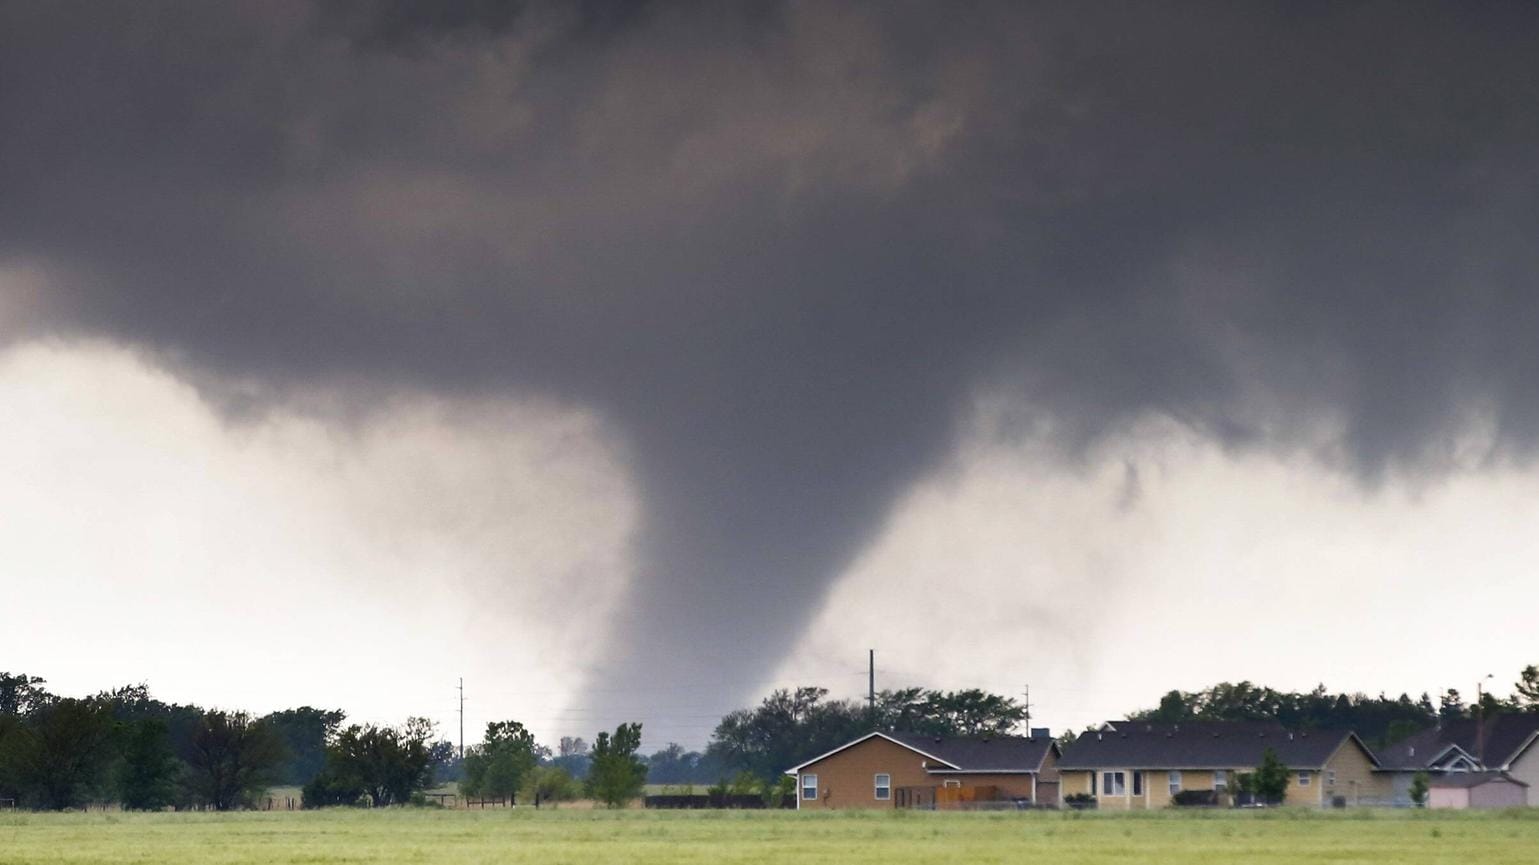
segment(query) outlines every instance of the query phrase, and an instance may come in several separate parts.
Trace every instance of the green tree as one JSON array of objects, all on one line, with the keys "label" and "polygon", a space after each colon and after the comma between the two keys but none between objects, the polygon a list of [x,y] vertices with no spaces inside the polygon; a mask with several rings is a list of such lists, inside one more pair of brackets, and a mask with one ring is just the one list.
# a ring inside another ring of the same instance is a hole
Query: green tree
[{"label": "green tree", "polygon": [[324,768],[301,788],[302,808],[309,809],[328,807],[357,805],[364,795],[364,789],[356,779],[343,778],[336,775],[328,768]]},{"label": "green tree", "polygon": [[555,765],[535,767],[528,773],[523,790],[528,801],[536,803],[569,801],[578,798],[582,792],[582,784],[563,768]]},{"label": "green tree", "polygon": [[1419,770],[1414,774],[1410,785],[1409,792],[1411,798],[1416,807],[1424,807],[1426,802],[1430,786],[1430,779],[1428,773],[1424,770]]},{"label": "green tree", "polygon": [[327,745],[335,735],[345,717],[342,710],[326,710],[305,706],[298,708],[275,712],[263,717],[262,721],[273,729],[284,743],[288,757],[277,769],[277,783],[302,787],[322,771],[325,765]]},{"label": "green tree", "polygon": [[192,735],[187,760],[186,787],[194,799],[219,811],[231,810],[245,805],[260,795],[274,780],[276,771],[286,755],[281,738],[271,727],[243,712],[213,710],[205,713]]},{"label": "green tree", "polygon": [[104,789],[108,771],[115,753],[111,714],[101,702],[89,699],[53,698],[33,705],[7,736],[8,774],[27,800],[39,807],[56,810],[79,807]]},{"label": "green tree", "polygon": [[177,791],[176,782],[181,766],[172,751],[167,724],[157,718],[121,725],[119,738],[120,758],[114,772],[114,784],[120,803],[125,810],[160,810],[174,803]]},{"label": "green tree", "polygon": [[13,674],[6,672],[0,672],[0,716],[22,716],[49,701],[51,695],[41,687],[46,680],[25,674]]},{"label": "green tree", "polygon": [[488,723],[483,743],[466,754],[460,790],[468,796],[512,798],[522,787],[526,776],[537,765],[539,749],[532,734],[516,720]]},{"label": "green tree", "polygon": [[1262,762],[1251,775],[1249,781],[1252,790],[1261,800],[1269,804],[1281,803],[1285,797],[1290,778],[1290,769],[1283,764],[1274,750],[1269,747],[1264,750]]},{"label": "green tree", "polygon": [[409,802],[413,794],[426,788],[431,783],[432,763],[431,743],[434,730],[432,722],[421,718],[411,718],[400,728],[371,725],[353,725],[337,734],[335,742],[328,748],[326,769],[333,784],[344,789],[361,788],[376,808]]},{"label": "green tree", "polygon": [[1539,668],[1534,665],[1528,665],[1521,671],[1520,678],[1514,685],[1514,703],[1523,710],[1532,712],[1539,711]]},{"label": "green tree", "polygon": [[637,757],[642,727],[640,723],[621,723],[612,734],[604,732],[599,733],[592,749],[591,762],[586,785],[587,792],[590,797],[611,807],[618,807],[640,795],[645,783],[647,768],[645,762]]}]

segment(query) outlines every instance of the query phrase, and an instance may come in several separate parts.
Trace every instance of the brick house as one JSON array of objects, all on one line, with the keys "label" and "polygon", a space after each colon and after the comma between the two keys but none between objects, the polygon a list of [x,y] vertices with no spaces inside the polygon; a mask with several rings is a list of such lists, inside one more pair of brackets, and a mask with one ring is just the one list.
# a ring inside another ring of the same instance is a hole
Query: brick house
[{"label": "brick house", "polygon": [[866,808],[970,808],[1054,805],[1057,801],[1057,761],[1060,750],[1047,729],[1037,728],[1030,735],[963,738],[934,737],[875,731],[786,771],[797,780],[797,806],[799,810]]}]

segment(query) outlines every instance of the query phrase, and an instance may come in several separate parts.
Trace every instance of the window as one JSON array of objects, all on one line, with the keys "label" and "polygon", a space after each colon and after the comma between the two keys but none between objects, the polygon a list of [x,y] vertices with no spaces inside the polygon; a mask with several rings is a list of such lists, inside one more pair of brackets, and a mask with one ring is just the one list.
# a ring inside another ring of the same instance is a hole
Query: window
[{"label": "window", "polygon": [[1213,785],[1215,791],[1219,791],[1226,790],[1228,785],[1226,770],[1215,770],[1213,777]]},{"label": "window", "polygon": [[1092,798],[1098,794],[1097,785],[1097,773],[1093,772],[1089,772],[1089,777],[1090,789],[1089,791]]},{"label": "window", "polygon": [[1306,787],[1310,785],[1310,776],[1308,772],[1298,772],[1298,786],[1302,787]]},{"label": "window", "polygon": [[1144,773],[1140,771],[1133,772],[1133,796],[1143,796],[1143,779]]},{"label": "window", "polygon": [[1327,786],[1335,787],[1336,781],[1336,773],[1334,769],[1327,770],[1326,777],[1326,782]]},{"label": "window", "polygon": [[1121,796],[1125,795],[1125,773],[1120,771],[1112,772],[1103,772],[1103,785],[1104,795],[1109,796]]},{"label": "window", "polygon": [[1180,792],[1182,788],[1182,773],[1178,770],[1173,770],[1168,772],[1168,785],[1169,793],[1173,795]]},{"label": "window", "polygon": [[874,775],[874,794],[876,800],[889,800],[891,797],[891,779],[890,774],[884,773],[878,773]]},{"label": "window", "polygon": [[801,786],[802,800],[816,800],[818,797],[818,776],[815,774],[802,774]]},{"label": "window", "polygon": [[953,789],[959,788],[962,786],[960,780],[948,779],[943,782],[943,787]]}]

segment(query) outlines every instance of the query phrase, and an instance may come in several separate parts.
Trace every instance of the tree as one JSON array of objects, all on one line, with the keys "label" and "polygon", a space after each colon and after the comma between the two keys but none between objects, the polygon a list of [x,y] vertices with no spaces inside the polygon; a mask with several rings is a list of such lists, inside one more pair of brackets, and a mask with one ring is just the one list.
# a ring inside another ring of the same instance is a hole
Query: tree
[{"label": "tree", "polygon": [[452,742],[442,739],[432,743],[429,747],[430,761],[434,784],[439,784],[463,780],[463,766],[456,748]]},{"label": "tree", "polygon": [[467,796],[511,798],[522,788],[526,775],[537,765],[539,748],[530,732],[516,720],[488,723],[483,743],[467,753],[464,763],[464,775],[460,788]]},{"label": "tree", "polygon": [[172,750],[166,723],[158,719],[148,719],[121,726],[120,735],[120,759],[114,773],[114,786],[124,810],[161,810],[175,801],[177,777],[181,767]]},{"label": "tree", "polygon": [[1192,716],[1191,710],[1187,703],[1187,696],[1178,690],[1172,690],[1165,694],[1161,699],[1158,709],[1147,713],[1143,720],[1161,723],[1177,723],[1185,720],[1189,720]]},{"label": "tree", "polygon": [[558,766],[535,766],[527,776],[523,790],[527,799],[537,805],[543,802],[555,802],[568,801],[578,798],[582,792],[582,785],[564,769]]},{"label": "tree", "polygon": [[1255,793],[1261,800],[1269,804],[1277,804],[1284,800],[1290,777],[1290,770],[1282,763],[1274,750],[1268,746],[1264,752],[1262,761],[1250,778],[1251,792]]},{"label": "tree", "polygon": [[589,796],[611,807],[618,807],[640,795],[645,783],[647,767],[636,755],[640,745],[641,723],[621,723],[612,735],[604,732],[599,733],[593,748],[586,789]]},{"label": "tree", "polygon": [[408,803],[413,794],[426,788],[430,782],[432,769],[431,742],[434,731],[433,722],[422,718],[411,718],[400,728],[371,725],[353,725],[340,732],[327,752],[326,772],[330,773],[329,782],[342,789],[360,788],[370,798],[374,807]]},{"label": "tree", "polygon": [[107,707],[95,700],[62,698],[31,705],[27,714],[6,736],[7,773],[24,793],[24,797],[40,807],[57,810],[79,807],[104,788],[108,769],[115,754],[112,719]]},{"label": "tree", "polygon": [[1459,691],[1455,689],[1448,689],[1440,699],[1439,716],[1440,721],[1445,725],[1454,721],[1464,719],[1469,716]]},{"label": "tree", "polygon": [[1521,672],[1519,681],[1514,684],[1514,703],[1524,711],[1534,712],[1539,710],[1539,668],[1534,665],[1528,665]]},{"label": "tree", "polygon": [[0,716],[24,716],[50,700],[52,696],[41,687],[46,681],[40,677],[4,672],[0,672]]},{"label": "tree", "polygon": [[301,794],[302,807],[306,809],[357,805],[364,794],[364,788],[354,779],[340,778],[328,768],[324,768],[302,787]]},{"label": "tree", "polygon": [[337,732],[346,714],[340,710],[326,710],[305,706],[298,708],[275,712],[263,717],[262,721],[271,727],[283,741],[288,757],[277,770],[277,777],[280,784],[303,786],[319,774],[325,765],[327,744]]},{"label": "tree", "polygon": [[286,756],[282,739],[268,724],[251,718],[247,713],[213,710],[205,713],[193,734],[186,760],[188,765],[187,788],[195,799],[219,811],[231,810],[246,804],[259,795],[273,782],[277,769]]},{"label": "tree", "polygon": [[1416,807],[1424,807],[1426,802],[1430,786],[1430,779],[1428,773],[1424,770],[1419,770],[1413,775],[1409,790],[1410,797]]},{"label": "tree", "polygon": [[549,760],[549,764],[563,769],[577,779],[586,778],[590,760],[590,745],[580,737],[562,737],[559,742],[556,755]]}]

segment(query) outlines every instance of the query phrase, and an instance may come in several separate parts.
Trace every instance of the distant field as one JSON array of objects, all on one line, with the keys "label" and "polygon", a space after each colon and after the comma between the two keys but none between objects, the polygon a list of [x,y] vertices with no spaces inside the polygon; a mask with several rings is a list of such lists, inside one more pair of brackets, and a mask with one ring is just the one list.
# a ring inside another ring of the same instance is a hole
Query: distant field
[{"label": "distant field", "polygon": [[1480,865],[1531,865],[1539,860],[1539,813],[1487,814],[1376,812],[1322,814],[1303,812],[1113,815],[1047,813],[969,814],[948,813],[798,814],[794,812],[486,811],[391,810],[230,814],[0,814],[0,861],[8,865],[84,863],[489,863],[553,865],[591,863],[855,863],[1050,863],[1056,865],[1163,863],[1190,865],[1253,863],[1476,863]]}]

